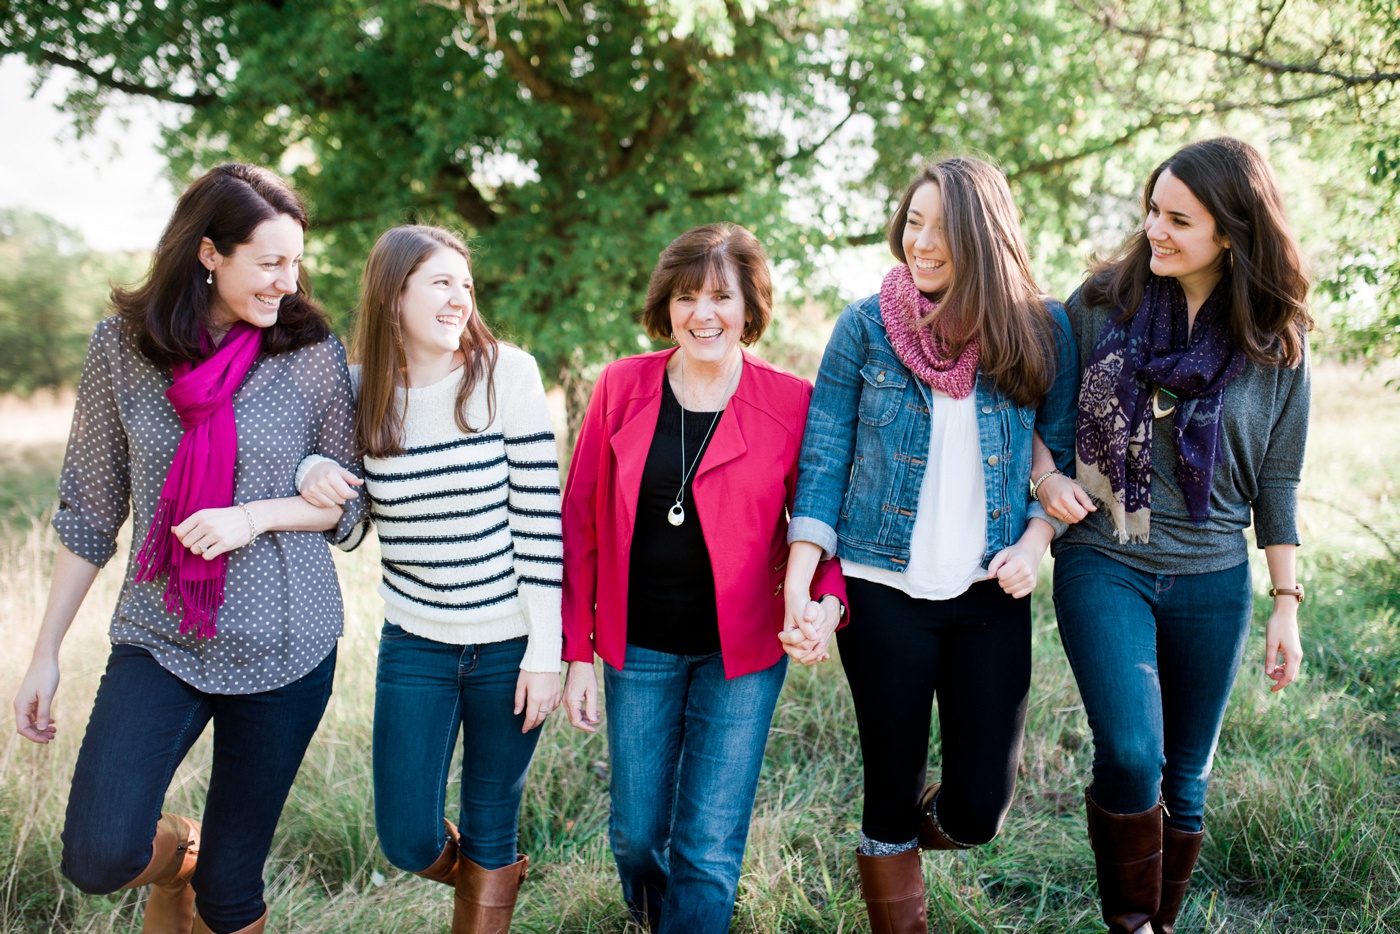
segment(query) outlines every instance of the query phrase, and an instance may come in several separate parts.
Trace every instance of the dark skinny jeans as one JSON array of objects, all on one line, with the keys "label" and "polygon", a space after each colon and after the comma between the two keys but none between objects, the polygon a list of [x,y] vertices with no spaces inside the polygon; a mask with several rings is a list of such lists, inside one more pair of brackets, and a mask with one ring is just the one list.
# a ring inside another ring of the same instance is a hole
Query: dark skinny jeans
[{"label": "dark skinny jeans", "polygon": [[904,843],[916,837],[919,819],[917,800],[926,782],[931,709],[937,697],[942,755],[942,787],[937,800],[937,819],[947,836],[968,846],[987,842],[997,834],[1010,806],[1021,750],[1031,669],[1030,599],[1013,599],[994,581],[981,581],[951,600],[916,600],[891,587],[851,578],[847,581],[851,623],[838,633],[838,643],[857,714],[866,788],[861,828],[868,837],[884,843]]},{"label": "dark skinny jeans", "polygon": [[309,743],[319,723],[332,690],[336,655],[334,650],[313,670],[288,686],[242,696],[202,693],[161,667],[144,647],[118,643],[112,649],[77,759],[63,834],[62,872],[82,891],[92,894],[112,893],[138,876],[152,858],[152,842],[168,787],[179,764],[212,719],[214,725],[213,756],[203,814],[184,815],[202,820],[201,849],[192,881],[198,913],[213,932],[240,931],[263,915],[263,870],[282,809]]}]

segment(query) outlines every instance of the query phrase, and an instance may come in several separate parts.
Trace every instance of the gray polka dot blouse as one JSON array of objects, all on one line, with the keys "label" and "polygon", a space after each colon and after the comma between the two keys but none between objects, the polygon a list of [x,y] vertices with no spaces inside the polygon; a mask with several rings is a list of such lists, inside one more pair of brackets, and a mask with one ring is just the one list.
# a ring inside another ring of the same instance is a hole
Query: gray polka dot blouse
[{"label": "gray polka dot blouse", "polygon": [[[283,687],[308,673],[330,653],[343,629],[342,599],[328,544],[361,534],[364,498],[347,501],[338,526],[326,533],[269,531],[229,556],[224,603],[217,617],[218,635],[207,640],[179,632],[180,616],[164,609],[164,580],[136,583],[135,547],[129,557],[124,586],[109,629],[112,642],[144,646],[166,670],[201,691],[218,694],[249,694]],[[52,524],[65,547],[100,567],[114,556],[118,531],[131,511],[136,542],[143,540],[183,430],[165,393],[172,376],[142,355],[118,318],[109,318],[97,325],[82,372],[72,427],[59,483],[60,504]],[[317,344],[276,356],[259,356],[233,398],[238,439],[234,500],[241,502],[295,496],[294,474],[301,459],[315,452],[361,471],[353,443],[354,403],[343,345],[333,336]]]}]

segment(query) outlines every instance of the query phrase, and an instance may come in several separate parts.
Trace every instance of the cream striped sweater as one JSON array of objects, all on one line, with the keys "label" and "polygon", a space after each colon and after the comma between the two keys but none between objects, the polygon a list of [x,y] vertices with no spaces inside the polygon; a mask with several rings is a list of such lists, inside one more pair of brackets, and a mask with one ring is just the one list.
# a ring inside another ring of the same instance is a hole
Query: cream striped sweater
[{"label": "cream striped sweater", "polygon": [[[381,547],[382,578],[379,590],[385,601],[385,618],[409,632],[436,641],[455,644],[489,643],[528,635],[523,671],[560,671],[562,548],[559,476],[556,445],[541,379],[534,358],[520,349],[502,344],[495,372],[496,418],[480,432],[463,434],[455,423],[454,406],[460,371],[432,385],[399,392],[406,397],[404,454],[389,458],[365,457],[365,484]],[[486,387],[478,386],[469,401],[469,425],[487,425]]]}]

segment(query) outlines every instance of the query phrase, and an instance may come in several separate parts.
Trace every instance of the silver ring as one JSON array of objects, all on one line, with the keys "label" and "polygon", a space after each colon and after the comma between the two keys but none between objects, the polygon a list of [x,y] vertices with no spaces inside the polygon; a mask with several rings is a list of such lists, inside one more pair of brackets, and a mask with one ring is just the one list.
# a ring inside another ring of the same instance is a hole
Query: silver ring
[{"label": "silver ring", "polygon": [[197,544],[191,547],[191,552],[197,555],[202,554],[204,550],[202,546]]}]

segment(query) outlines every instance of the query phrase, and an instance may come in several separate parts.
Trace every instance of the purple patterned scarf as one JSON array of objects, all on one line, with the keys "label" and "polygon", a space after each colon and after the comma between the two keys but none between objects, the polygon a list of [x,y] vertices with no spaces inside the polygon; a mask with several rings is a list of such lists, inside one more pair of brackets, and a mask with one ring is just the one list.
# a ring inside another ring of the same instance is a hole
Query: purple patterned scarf
[{"label": "purple patterned scarf", "polygon": [[1176,477],[1194,524],[1203,524],[1208,517],[1211,480],[1217,455],[1224,388],[1242,372],[1247,357],[1234,347],[1223,310],[1229,286],[1223,278],[1198,312],[1189,336],[1186,298],[1176,278],[1149,277],[1139,309],[1126,325],[1111,320],[1104,326],[1081,381],[1076,443],[1077,478],[1091,496],[1107,507],[1120,543],[1149,541],[1151,507],[1153,399],[1159,387],[1177,398],[1173,421],[1177,447]]},{"label": "purple patterned scarf", "polygon": [[976,340],[969,340],[957,358],[948,359],[945,346],[933,335],[931,327],[920,327],[919,322],[933,313],[937,306],[916,288],[908,265],[900,264],[889,271],[884,278],[880,292],[880,307],[888,338],[899,360],[929,386],[955,399],[965,399],[974,389],[980,347]]},{"label": "purple patterned scarf", "polygon": [[221,554],[208,561],[183,546],[171,529],[198,510],[233,506],[235,471],[238,443],[232,398],[262,349],[262,330],[241,321],[235,323],[213,354],[199,363],[177,361],[172,368],[174,383],[165,391],[184,428],[146,537],[138,553],[137,582],[156,580],[169,574],[164,596],[167,612],[182,612],[180,633],[195,629],[197,639],[216,636],[216,614],[223,601],[228,555]]}]

